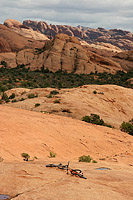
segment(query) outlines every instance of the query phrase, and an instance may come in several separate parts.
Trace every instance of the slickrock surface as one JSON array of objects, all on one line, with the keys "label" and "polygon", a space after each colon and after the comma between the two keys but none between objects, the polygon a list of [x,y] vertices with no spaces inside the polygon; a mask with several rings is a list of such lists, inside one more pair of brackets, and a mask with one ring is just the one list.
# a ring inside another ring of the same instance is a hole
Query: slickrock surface
[{"label": "slickrock surface", "polygon": [[[38,88],[29,90],[29,89],[22,89],[18,88],[12,89],[6,92],[9,97],[13,93],[17,94],[15,98],[18,102],[14,103],[8,103],[9,106],[21,108],[40,112],[57,114],[58,115],[62,115],[78,119],[80,119],[84,116],[89,115],[92,113],[97,114],[107,123],[119,128],[119,127],[123,121],[128,121],[133,118],[133,90],[131,89],[118,86],[114,85],[88,85],[80,87],[71,89],[62,89],[57,91],[60,93],[50,98],[47,97],[53,89],[51,88]],[[32,93],[39,96],[38,97],[30,99],[27,96]],[[36,102],[41,106],[35,107]],[[57,100],[61,103],[54,103],[55,100]],[[92,93],[96,90],[97,94]],[[20,101],[23,97],[24,101]],[[25,90],[25,94],[23,91]]]},{"label": "slickrock surface", "polygon": [[[111,199],[120,200],[131,200],[133,195],[132,187],[133,183],[133,164],[133,138],[129,135],[116,130],[89,124],[65,117],[58,116],[27,111],[20,109],[12,108],[5,106],[0,106],[0,155],[4,160],[0,164],[0,193],[9,195],[12,199],[19,200],[38,200],[67,199],[80,200],[113,200]],[[66,165],[68,160],[70,160],[70,167],[74,168],[78,168],[82,170],[87,180],[82,179],[74,176],[68,175],[63,171],[52,168],[50,169],[45,167],[46,164],[53,163],[58,164],[61,162]],[[92,156],[99,163],[79,163],[77,158],[83,154]],[[38,159],[34,161],[24,162],[20,154],[26,151],[32,158],[36,155]],[[52,151],[56,153],[56,158],[49,158],[49,152]],[[106,167],[112,170],[96,170],[100,167]]]}]

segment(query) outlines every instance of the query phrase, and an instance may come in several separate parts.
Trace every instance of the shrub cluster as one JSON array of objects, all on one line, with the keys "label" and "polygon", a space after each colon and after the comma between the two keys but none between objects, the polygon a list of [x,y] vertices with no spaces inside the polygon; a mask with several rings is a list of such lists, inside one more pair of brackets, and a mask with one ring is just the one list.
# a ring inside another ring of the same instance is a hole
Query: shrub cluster
[{"label": "shrub cluster", "polygon": [[120,127],[121,131],[125,132],[133,136],[133,119],[132,119],[130,120],[128,121],[130,122],[123,122]]},{"label": "shrub cluster", "polygon": [[89,162],[90,163],[92,161],[92,163],[97,163],[97,161],[95,160],[93,160],[94,159],[90,157],[90,155],[87,156],[85,155],[79,157],[79,162]]},{"label": "shrub cluster", "polygon": [[106,126],[110,128],[114,128],[110,125],[105,123],[103,119],[100,119],[100,116],[96,114],[92,114],[89,116],[84,116],[82,119],[82,121],[84,121],[88,123],[97,124],[97,125]]}]

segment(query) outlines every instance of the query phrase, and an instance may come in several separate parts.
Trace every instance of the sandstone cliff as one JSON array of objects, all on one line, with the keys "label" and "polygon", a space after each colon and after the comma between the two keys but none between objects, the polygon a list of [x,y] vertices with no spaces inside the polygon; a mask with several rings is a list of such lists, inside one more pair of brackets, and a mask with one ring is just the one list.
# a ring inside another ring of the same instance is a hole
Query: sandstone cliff
[{"label": "sandstone cliff", "polygon": [[132,33],[128,32],[130,31],[126,31],[115,29],[107,30],[103,28],[91,29],[93,28],[83,27],[82,26],[74,27],[66,25],[49,25],[45,22],[41,21],[40,22],[28,20],[26,20],[22,23],[25,25],[32,28],[33,30],[37,30],[51,38],[55,37],[55,35],[59,33],[63,33],[68,35],[70,36],[74,36],[86,41],[89,43],[102,42],[106,43],[110,43],[124,50],[133,50],[133,38]]},{"label": "sandstone cliff", "polygon": [[25,37],[37,40],[49,40],[48,37],[43,34],[39,33],[41,32],[33,31],[33,29],[25,25],[24,25],[20,22],[16,20],[12,19],[7,19],[4,23],[5,27],[6,26],[17,33]]},{"label": "sandstone cliff", "polygon": [[32,49],[36,47],[40,48],[44,45],[44,41],[39,41],[32,39],[29,40],[29,39],[17,33],[16,33],[9,28],[4,25],[0,24],[0,46],[1,52],[15,52],[23,49],[28,48]]},{"label": "sandstone cliff", "polygon": [[[14,65],[15,68],[17,64],[18,65],[22,65],[23,64],[28,67],[30,67],[31,70],[40,69],[43,67],[46,69],[47,68],[51,71],[55,72],[59,70],[68,71],[66,72],[84,73],[97,72],[95,71],[101,72],[105,71],[107,72],[114,73],[118,70],[122,69],[120,65],[113,61],[107,58],[105,58],[94,53],[85,48],[82,47],[78,39],[64,34],[57,34],[53,40],[47,42],[43,47],[44,48],[29,49],[25,49],[18,51],[15,55],[15,59],[16,65]],[[6,61],[9,67],[11,67],[11,62],[8,61],[5,56],[5,61]],[[0,58],[2,61],[3,57],[2,59],[0,55]]]}]

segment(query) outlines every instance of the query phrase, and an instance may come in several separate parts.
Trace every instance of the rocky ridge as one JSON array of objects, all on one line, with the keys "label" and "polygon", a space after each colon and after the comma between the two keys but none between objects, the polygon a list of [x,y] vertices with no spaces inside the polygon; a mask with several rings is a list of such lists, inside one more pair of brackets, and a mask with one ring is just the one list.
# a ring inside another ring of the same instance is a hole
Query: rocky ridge
[{"label": "rocky ridge", "polygon": [[17,33],[25,37],[30,38],[36,40],[49,40],[48,37],[43,34],[42,34],[38,31],[33,31],[33,29],[25,25],[24,25],[20,22],[16,20],[12,19],[7,19],[4,23],[4,25],[12,30]]},{"label": "rocky ridge", "polygon": [[62,33],[66,34],[70,36],[74,36],[86,41],[86,42],[91,43],[100,42],[109,43],[118,47],[121,49],[126,50],[133,50],[133,36],[131,32],[117,29],[113,29],[107,30],[103,28],[98,27],[100,28],[95,29],[82,27],[83,26],[74,27],[66,25],[51,25],[53,24],[48,25],[46,22],[42,21],[39,22],[30,20],[27,20],[23,21],[24,26],[25,25],[32,28],[33,30],[38,31],[46,35],[50,38],[54,38],[56,34],[61,33]]},{"label": "rocky ridge", "polygon": [[4,56],[4,59],[7,63],[10,68],[12,64],[12,66],[16,67],[18,65],[24,65],[32,70],[44,68],[47,69],[47,68],[51,71],[55,72],[59,70],[67,71],[69,73],[73,72],[76,73],[87,73],[94,72],[99,71],[97,72],[102,72],[106,71],[107,72],[114,73],[117,71],[122,69],[120,65],[117,63],[107,58],[105,58],[94,53],[82,47],[78,39],[64,34],[57,34],[54,39],[50,41],[47,41],[43,47],[44,48],[29,49],[25,49],[21,50],[14,54],[12,61],[10,61],[6,58],[5,54],[1,54],[0,56],[0,60],[2,60]]},{"label": "rocky ridge", "polygon": [[[131,89],[113,85],[86,85],[77,88],[67,89],[62,89],[58,90],[58,94],[52,96],[48,99],[50,92],[55,89],[49,88],[40,88],[30,89],[20,88],[16,88],[6,91],[6,93],[9,97],[13,93],[17,94],[15,95],[16,102],[6,104],[6,105],[19,108],[45,113],[55,114],[58,115],[65,116],[81,120],[83,116],[90,115],[91,113],[98,114],[106,123],[112,125],[118,129],[123,121],[129,122],[128,121],[133,118],[133,112],[131,108],[133,107],[133,90]],[[27,97],[31,94],[34,94],[35,98],[30,99]],[[34,107],[36,103],[40,103],[38,107]],[[96,94],[93,92],[96,91]],[[20,100],[23,99],[23,101]]]}]

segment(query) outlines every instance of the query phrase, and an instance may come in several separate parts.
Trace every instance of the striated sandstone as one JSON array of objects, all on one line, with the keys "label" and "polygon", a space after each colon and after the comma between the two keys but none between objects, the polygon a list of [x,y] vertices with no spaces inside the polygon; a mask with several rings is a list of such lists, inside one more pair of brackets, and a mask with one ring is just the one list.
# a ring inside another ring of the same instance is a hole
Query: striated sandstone
[{"label": "striated sandstone", "polygon": [[[98,114],[105,122],[117,128],[119,128],[123,121],[128,121],[133,118],[133,110],[130,108],[133,108],[133,90],[131,89],[113,85],[88,85],[80,87],[71,89],[63,89],[59,90],[59,94],[52,98],[47,98],[53,88],[39,88],[27,90],[25,94],[17,94],[17,88],[7,91],[6,92],[9,97],[12,93],[16,93],[18,102],[14,103],[7,103],[8,106],[16,107],[39,112],[46,112],[70,117],[80,119],[84,116],[89,115],[92,113]],[[38,98],[28,99],[28,95],[31,93],[38,94]],[[59,100],[60,102],[59,104],[55,104],[53,100]],[[35,108],[35,103],[40,103],[39,107]],[[20,101],[21,98],[25,99],[25,101]],[[97,94],[94,94],[93,91],[97,91]]]},{"label": "striated sandstone", "polygon": [[[122,69],[120,65],[113,61],[107,58],[105,58],[82,47],[79,40],[77,38],[68,36],[69,35],[61,34],[57,34],[53,40],[47,42],[42,49],[25,49],[21,50],[16,53],[16,65],[20,65],[24,64],[32,70],[39,69],[41,69],[41,67],[47,68],[51,71],[55,72],[59,70],[67,71],[69,73],[73,72],[78,73],[88,73],[97,71],[98,72],[102,72],[106,71],[107,72],[114,73],[118,70]],[[11,66],[11,61],[10,63],[8,59],[4,58],[7,63],[10,68]],[[0,55],[0,60],[2,59]]]},{"label": "striated sandstone", "polygon": [[11,19],[7,19],[4,23],[5,27],[6,26],[15,32],[25,37],[37,40],[49,40],[48,37],[43,34],[40,33],[36,31],[33,31],[33,29],[28,27],[29,26],[24,25],[20,22],[16,20]]}]

